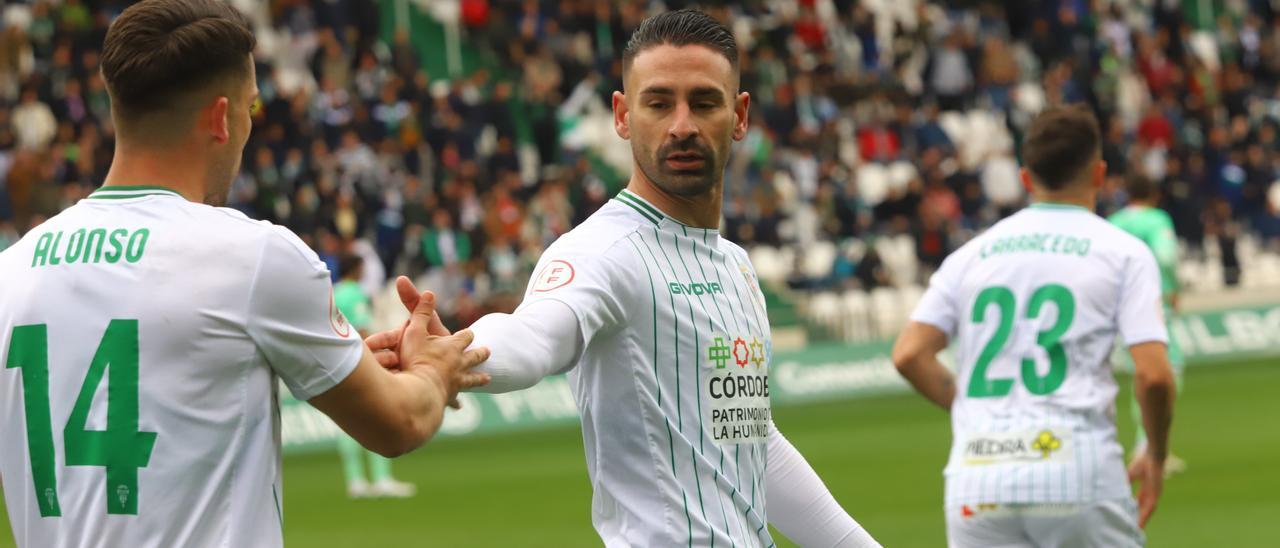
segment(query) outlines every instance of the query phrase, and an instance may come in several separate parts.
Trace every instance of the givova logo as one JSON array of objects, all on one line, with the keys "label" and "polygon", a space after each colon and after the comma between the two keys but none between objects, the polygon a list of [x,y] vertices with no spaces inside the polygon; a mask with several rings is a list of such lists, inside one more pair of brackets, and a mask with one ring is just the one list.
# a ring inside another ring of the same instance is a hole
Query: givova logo
[{"label": "givova logo", "polygon": [[698,283],[692,283],[686,284],[678,282],[671,282],[669,285],[670,292],[675,295],[683,294],[700,296],[706,294],[723,293],[722,287],[718,282]]}]

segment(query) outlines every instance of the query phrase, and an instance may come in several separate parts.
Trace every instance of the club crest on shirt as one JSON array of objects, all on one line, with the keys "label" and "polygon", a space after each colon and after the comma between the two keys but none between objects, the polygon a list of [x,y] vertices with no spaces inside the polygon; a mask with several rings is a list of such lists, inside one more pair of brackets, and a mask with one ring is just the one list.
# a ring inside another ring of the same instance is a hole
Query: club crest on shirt
[{"label": "club crest on shirt", "polygon": [[565,286],[572,282],[575,276],[575,271],[573,266],[568,262],[561,260],[552,260],[545,265],[535,278],[530,291],[534,293],[548,292]]},{"label": "club crest on shirt", "polygon": [[349,337],[351,333],[351,326],[345,317],[341,312],[337,306],[331,288],[331,293],[329,307],[329,318],[331,326],[336,334],[344,338]]},{"label": "club crest on shirt", "polygon": [[743,263],[738,263],[739,268],[742,275],[752,296],[762,308],[765,304],[765,300],[759,288],[756,277],[749,267]]}]

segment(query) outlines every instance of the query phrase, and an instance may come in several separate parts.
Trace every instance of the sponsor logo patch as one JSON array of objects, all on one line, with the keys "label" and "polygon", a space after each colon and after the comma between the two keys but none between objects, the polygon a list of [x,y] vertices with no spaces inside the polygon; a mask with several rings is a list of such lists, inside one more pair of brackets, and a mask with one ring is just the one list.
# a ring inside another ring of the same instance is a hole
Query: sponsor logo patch
[{"label": "sponsor logo patch", "polygon": [[698,296],[717,293],[724,294],[723,290],[721,286],[718,282],[709,282],[705,283],[699,282],[688,283],[676,282],[672,282],[668,284],[670,292],[674,295],[691,295]]},{"label": "sponsor logo patch", "polygon": [[1070,433],[1045,429],[1031,432],[1011,432],[970,434],[962,439],[963,465],[981,465],[1016,462],[1061,462],[1069,459],[1068,454],[1062,450],[1070,441]]},{"label": "sponsor logo patch", "polygon": [[702,365],[704,373],[701,397],[714,442],[719,445],[735,445],[741,443],[762,443],[767,437],[771,411],[769,401],[769,347],[767,339],[763,341],[756,335],[734,335],[713,332],[703,350],[704,361]]}]

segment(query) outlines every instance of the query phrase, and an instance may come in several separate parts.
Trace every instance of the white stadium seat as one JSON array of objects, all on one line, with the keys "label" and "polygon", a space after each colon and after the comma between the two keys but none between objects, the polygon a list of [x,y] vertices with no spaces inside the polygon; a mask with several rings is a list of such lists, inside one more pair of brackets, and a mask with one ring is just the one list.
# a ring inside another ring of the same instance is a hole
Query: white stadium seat
[{"label": "white stadium seat", "polygon": [[813,279],[825,278],[831,275],[834,261],[837,251],[835,244],[827,240],[818,240],[807,246],[802,257],[801,272],[806,278]]},{"label": "white stadium seat", "polygon": [[874,289],[870,295],[870,313],[873,325],[878,336],[883,339],[894,337],[905,323],[905,316],[902,311],[900,298],[896,289],[885,287]]},{"label": "white stadium seat", "polygon": [[873,340],[875,336],[870,320],[870,303],[868,295],[862,290],[852,289],[845,292],[840,300],[845,316],[842,334],[845,340],[849,342],[863,342]]},{"label": "white stadium seat", "polygon": [[822,326],[838,332],[844,315],[839,297],[833,292],[824,291],[812,295],[809,302],[809,317]]},{"label": "white stadium seat", "polygon": [[756,246],[751,249],[748,254],[751,262],[761,280],[766,282],[779,283],[784,282],[790,266],[782,262],[777,249],[769,246]]},{"label": "white stadium seat", "polygon": [[881,203],[888,195],[891,183],[888,172],[884,166],[874,163],[864,163],[857,168],[856,175],[857,186],[860,195],[866,204],[873,207]]},{"label": "white stadium seat", "polygon": [[899,288],[899,292],[902,314],[903,319],[909,319],[916,306],[922,298],[925,288],[917,284],[909,284]]}]

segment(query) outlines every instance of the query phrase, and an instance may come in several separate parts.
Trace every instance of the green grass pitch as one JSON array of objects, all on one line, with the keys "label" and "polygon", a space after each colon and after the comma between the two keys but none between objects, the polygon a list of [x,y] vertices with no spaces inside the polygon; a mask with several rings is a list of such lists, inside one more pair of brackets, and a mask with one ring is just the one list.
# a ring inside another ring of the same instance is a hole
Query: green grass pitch
[{"label": "green grass pitch", "polygon": [[[517,434],[442,440],[394,463],[397,476],[419,484],[420,496],[406,501],[378,500],[350,501],[344,498],[336,453],[288,457],[285,462],[285,537],[288,545],[312,547],[381,546],[599,546],[590,524],[590,495],[577,427]],[[1275,421],[1280,418],[1280,359],[1191,369],[1175,421],[1174,450],[1189,462],[1189,471],[1168,481],[1162,504],[1148,530],[1149,545],[1157,547],[1275,546],[1275,521],[1280,512],[1280,438]],[[776,409],[775,421],[818,471],[841,503],[887,547],[944,547],[941,470],[950,440],[947,416],[916,396],[901,395]],[[1121,439],[1128,443],[1133,436],[1124,396],[1119,404]],[[0,547],[13,546],[4,512],[0,514]]]}]

